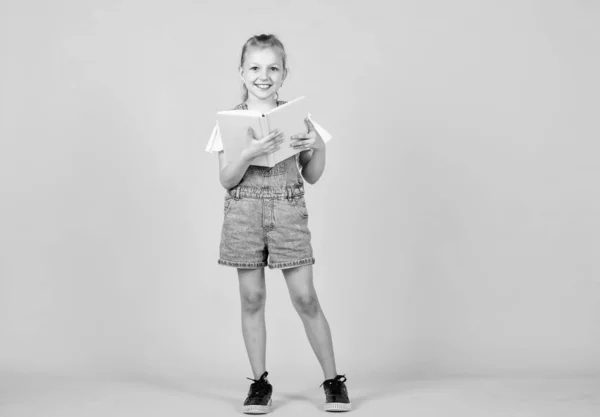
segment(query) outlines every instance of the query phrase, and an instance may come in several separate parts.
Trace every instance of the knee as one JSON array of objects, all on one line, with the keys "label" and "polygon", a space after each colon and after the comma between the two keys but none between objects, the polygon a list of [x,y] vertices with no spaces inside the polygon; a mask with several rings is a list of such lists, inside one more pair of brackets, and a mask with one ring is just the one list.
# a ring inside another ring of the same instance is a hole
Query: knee
[{"label": "knee", "polygon": [[265,306],[266,294],[264,291],[256,291],[242,294],[242,308],[244,312],[250,314],[254,314],[261,310]]},{"label": "knee", "polygon": [[318,314],[320,306],[317,297],[313,295],[301,295],[294,298],[294,305],[299,314],[310,317],[314,317]]}]

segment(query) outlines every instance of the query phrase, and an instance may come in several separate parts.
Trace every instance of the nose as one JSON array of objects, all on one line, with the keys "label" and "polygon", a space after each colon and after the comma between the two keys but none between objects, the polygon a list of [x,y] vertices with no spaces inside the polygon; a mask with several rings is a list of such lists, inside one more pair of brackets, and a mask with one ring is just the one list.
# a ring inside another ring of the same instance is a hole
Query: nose
[{"label": "nose", "polygon": [[260,74],[259,76],[260,80],[268,80],[267,71],[265,70],[263,70]]}]

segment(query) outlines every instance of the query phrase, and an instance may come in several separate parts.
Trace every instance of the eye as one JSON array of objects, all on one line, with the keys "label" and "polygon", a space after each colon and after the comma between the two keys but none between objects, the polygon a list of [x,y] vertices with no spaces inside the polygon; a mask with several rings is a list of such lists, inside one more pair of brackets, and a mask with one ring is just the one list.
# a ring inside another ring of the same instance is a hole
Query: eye
[{"label": "eye", "polygon": [[255,70],[259,68],[255,66],[253,66],[249,68],[251,69],[249,70]]},{"label": "eye", "polygon": [[276,67],[271,67],[271,70],[277,71],[280,69]]}]

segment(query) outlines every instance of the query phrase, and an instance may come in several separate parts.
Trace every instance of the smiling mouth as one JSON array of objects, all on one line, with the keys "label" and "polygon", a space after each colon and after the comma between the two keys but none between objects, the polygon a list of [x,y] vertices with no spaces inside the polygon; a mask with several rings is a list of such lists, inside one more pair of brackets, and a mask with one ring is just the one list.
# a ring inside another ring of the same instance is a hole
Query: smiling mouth
[{"label": "smiling mouth", "polygon": [[265,90],[271,87],[271,85],[261,84],[254,84],[260,89]]}]

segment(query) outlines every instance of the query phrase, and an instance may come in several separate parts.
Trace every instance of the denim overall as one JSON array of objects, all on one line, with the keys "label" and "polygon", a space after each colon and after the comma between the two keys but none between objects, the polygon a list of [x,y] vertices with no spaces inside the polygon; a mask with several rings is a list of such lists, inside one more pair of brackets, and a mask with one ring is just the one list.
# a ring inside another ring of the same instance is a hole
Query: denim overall
[{"label": "denim overall", "polygon": [[304,182],[299,169],[299,153],[280,162],[271,168],[250,165],[239,184],[226,192],[224,204],[224,218],[220,248],[219,264],[241,268],[258,268],[266,266],[270,268],[288,268],[315,263],[310,242],[311,234],[308,228],[308,213],[304,197]]}]

